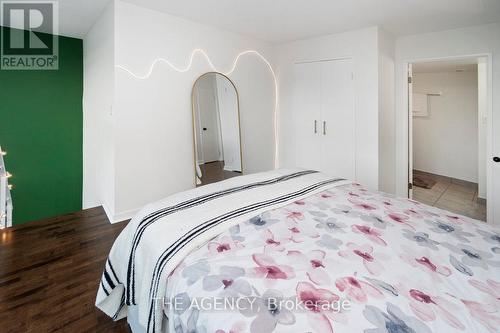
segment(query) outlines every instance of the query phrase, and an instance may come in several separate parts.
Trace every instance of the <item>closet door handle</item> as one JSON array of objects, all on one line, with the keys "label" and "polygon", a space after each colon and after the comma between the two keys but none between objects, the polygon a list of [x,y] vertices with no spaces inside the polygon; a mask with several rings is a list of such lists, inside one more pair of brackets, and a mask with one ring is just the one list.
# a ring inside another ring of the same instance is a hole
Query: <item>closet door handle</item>
[{"label": "closet door handle", "polygon": [[326,135],[326,121],[323,121],[323,135]]},{"label": "closet door handle", "polygon": [[314,133],[317,134],[317,120],[314,120]]}]

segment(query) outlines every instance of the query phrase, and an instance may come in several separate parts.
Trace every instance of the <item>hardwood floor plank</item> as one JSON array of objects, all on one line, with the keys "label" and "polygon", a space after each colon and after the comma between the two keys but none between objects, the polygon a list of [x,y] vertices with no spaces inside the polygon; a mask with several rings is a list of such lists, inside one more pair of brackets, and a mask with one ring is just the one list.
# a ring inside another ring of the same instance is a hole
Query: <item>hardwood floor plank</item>
[{"label": "hardwood floor plank", "polygon": [[99,207],[40,221],[29,223],[0,231],[0,318],[1,332],[131,332],[125,320],[114,322],[94,306],[98,286],[107,255],[114,241],[127,223],[110,224],[103,209]]}]

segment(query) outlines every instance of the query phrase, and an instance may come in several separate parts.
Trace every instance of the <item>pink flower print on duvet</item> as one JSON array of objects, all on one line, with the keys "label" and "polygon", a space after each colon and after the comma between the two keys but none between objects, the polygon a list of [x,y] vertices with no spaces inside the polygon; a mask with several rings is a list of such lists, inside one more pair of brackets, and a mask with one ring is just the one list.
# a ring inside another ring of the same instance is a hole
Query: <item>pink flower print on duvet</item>
[{"label": "pink flower print on duvet", "polygon": [[372,211],[377,210],[377,206],[373,204],[357,199],[353,199],[349,198],[348,200],[353,206],[355,208],[367,211]]},{"label": "pink flower print on duvet", "polygon": [[478,302],[474,301],[466,300],[461,300],[462,302],[467,308],[472,317],[485,327],[492,333],[498,333],[500,324],[500,310],[498,305],[490,304],[482,304]]},{"label": "pink flower print on duvet", "polygon": [[235,251],[244,247],[245,246],[238,241],[233,241],[232,237],[226,236],[224,236],[219,239],[216,238],[215,240],[210,242],[207,244],[208,250],[211,255],[216,255],[224,252],[228,252]]},{"label": "pink flower print on duvet", "polygon": [[261,241],[260,245],[263,245],[264,249],[264,253],[268,254],[272,254],[274,252],[281,252],[285,250],[285,246],[284,245],[290,241],[289,236],[288,238],[288,233],[282,233],[285,235],[279,235],[278,232],[282,229],[276,229],[274,234],[269,228],[263,232],[258,233],[261,237]]},{"label": "pink flower print on duvet", "polygon": [[441,280],[441,277],[447,277],[451,275],[451,270],[447,267],[440,264],[435,260],[433,258],[428,250],[418,251],[414,248],[410,248],[402,244],[402,252],[399,257],[405,262],[411,266],[431,276],[434,280],[439,281]]},{"label": "pink flower print on duvet", "polygon": [[352,261],[361,261],[368,272],[373,275],[379,275],[385,269],[379,259],[387,259],[387,256],[384,254],[379,254],[375,255],[373,251],[373,247],[369,245],[359,245],[349,242],[351,243],[347,243],[347,249],[339,251],[338,254],[339,256]]},{"label": "pink flower print on duvet", "polygon": [[247,277],[260,278],[264,278],[266,286],[270,286],[274,284],[276,280],[286,280],[291,279],[295,277],[294,269],[290,266],[286,265],[281,265],[277,264],[273,258],[266,254],[262,254],[258,253],[252,255],[252,259],[258,266],[247,270]]},{"label": "pink flower print on duvet", "polygon": [[391,221],[396,223],[397,224],[403,225],[412,229],[413,230],[415,230],[415,227],[409,223],[410,219],[410,218],[408,215],[400,213],[394,212],[389,212],[391,211],[387,212],[387,216],[389,217]]},{"label": "pink flower print on duvet", "polygon": [[363,303],[367,302],[369,296],[370,297],[379,299],[383,298],[383,294],[376,288],[369,283],[364,281],[360,280],[353,276],[349,276],[347,277],[343,277],[336,280],[335,284],[338,290],[345,293],[349,299],[353,300],[357,302]]},{"label": "pink flower print on duvet", "polygon": [[299,222],[303,220],[304,220],[304,215],[301,211],[295,210],[291,210],[287,209],[284,213],[286,214],[286,218],[294,222]]},{"label": "pink flower print on duvet", "polygon": [[449,214],[445,214],[444,216],[448,221],[456,224],[460,224],[472,221],[472,219],[464,216],[461,216]]},{"label": "pink flower print on duvet", "polygon": [[321,250],[314,250],[305,254],[299,251],[288,251],[287,256],[291,263],[292,263],[296,270],[298,269],[305,270],[307,275],[311,282],[315,283],[317,285],[327,285],[331,284],[331,279],[328,273],[328,269],[334,267],[335,263],[331,260],[326,260],[326,252]]},{"label": "pink flower print on duvet", "polygon": [[439,319],[444,321],[453,328],[463,330],[465,327],[459,319],[452,314],[455,313],[459,313],[460,307],[440,296],[434,295],[426,288],[421,286],[408,286],[401,282],[397,287],[399,294],[407,298],[409,303],[409,306],[413,313],[420,319],[425,322],[430,322]]},{"label": "pink flower print on duvet", "polygon": [[353,232],[364,235],[367,239],[373,242],[378,245],[385,246],[388,244],[379,236],[381,236],[381,232],[376,229],[369,226],[363,225],[354,224],[351,228]]},{"label": "pink flower print on duvet", "polygon": [[249,282],[245,280],[245,271],[243,268],[234,266],[221,266],[219,269],[219,274],[208,275],[203,278],[203,289],[207,291],[217,291],[221,297],[238,297],[242,295],[249,296],[252,292],[252,288]]},{"label": "pink flower print on duvet", "polygon": [[309,282],[299,282],[296,288],[297,298],[304,306],[309,324],[313,331],[319,333],[333,333],[332,321],[338,321],[343,322],[346,320],[344,314],[337,311],[331,306],[327,306],[339,301],[341,297],[326,289],[317,288]]},{"label": "pink flower print on duvet", "polygon": [[310,238],[318,238],[321,236],[320,235],[315,228],[311,228],[309,225],[301,226],[300,224],[287,220],[286,222],[289,233],[289,239],[295,243],[301,243],[305,241]]},{"label": "pink flower print on duvet", "polygon": [[320,194],[320,196],[321,198],[326,199],[332,198],[335,196],[330,192],[326,191]]},{"label": "pink flower print on duvet", "polygon": [[423,215],[418,211],[416,209],[410,208],[405,210],[404,213],[405,214],[413,218],[421,219],[424,218],[424,215]]},{"label": "pink flower print on duvet", "polygon": [[474,279],[469,279],[468,282],[477,289],[484,293],[488,294],[490,296],[497,301],[500,302],[500,282],[490,279],[488,279],[484,282]]}]

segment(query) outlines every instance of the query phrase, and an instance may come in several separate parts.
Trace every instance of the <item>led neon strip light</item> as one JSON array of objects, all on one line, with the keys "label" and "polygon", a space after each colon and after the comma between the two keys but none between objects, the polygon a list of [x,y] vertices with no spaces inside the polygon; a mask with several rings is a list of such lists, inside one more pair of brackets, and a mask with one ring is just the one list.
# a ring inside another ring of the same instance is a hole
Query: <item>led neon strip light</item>
[{"label": "led neon strip light", "polygon": [[144,75],[138,75],[125,67],[117,64],[115,67],[126,72],[137,79],[144,80],[148,79],[151,75],[156,65],[160,63],[164,63],[174,70],[181,73],[187,72],[191,69],[194,57],[197,53],[201,53],[205,58],[213,72],[219,72],[229,77],[235,70],[239,60],[242,56],[250,54],[256,55],[259,58],[265,63],[273,76],[275,92],[274,117],[275,154],[274,159],[275,169],[278,165],[278,85],[277,78],[272,66],[266,58],[258,52],[253,50],[247,50],[238,54],[235,59],[230,70],[226,72],[219,71],[214,65],[206,52],[202,49],[194,49],[191,53],[187,66],[183,68],[176,66],[166,59],[160,58],[155,59],[151,65],[148,72]]}]

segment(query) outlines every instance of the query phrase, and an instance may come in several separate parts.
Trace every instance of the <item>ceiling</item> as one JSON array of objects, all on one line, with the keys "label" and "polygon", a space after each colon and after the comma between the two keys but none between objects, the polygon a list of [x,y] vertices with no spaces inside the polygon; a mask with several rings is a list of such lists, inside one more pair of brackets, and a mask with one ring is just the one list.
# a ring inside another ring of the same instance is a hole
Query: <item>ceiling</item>
[{"label": "ceiling", "polygon": [[[206,24],[274,43],[279,43],[321,35],[378,25],[397,36],[418,33],[435,31],[494,22],[500,22],[500,0],[494,0],[284,0],[125,0],[125,1]],[[61,35],[83,38],[110,0],[59,0],[59,31]]]},{"label": "ceiling", "polygon": [[451,60],[443,61],[438,61],[418,63],[414,63],[412,66],[413,73],[432,73],[455,72],[477,72],[478,58],[467,58],[449,61]]},{"label": "ceiling", "polygon": [[[79,38],[83,38],[100,16],[106,6],[111,0],[58,0],[59,14],[59,35]],[[16,21],[10,25],[16,27],[22,27],[23,25]],[[20,3],[29,1],[18,0]],[[41,32],[52,32],[50,31],[44,31],[42,28]]]},{"label": "ceiling", "polygon": [[494,22],[500,22],[500,0],[494,0],[127,0],[125,1],[185,18],[274,43],[278,43],[377,25],[381,26],[395,35],[403,35],[442,30]]},{"label": "ceiling", "polygon": [[100,16],[106,6],[111,0],[59,0],[59,29],[60,35],[68,36],[72,37],[83,38]]}]

